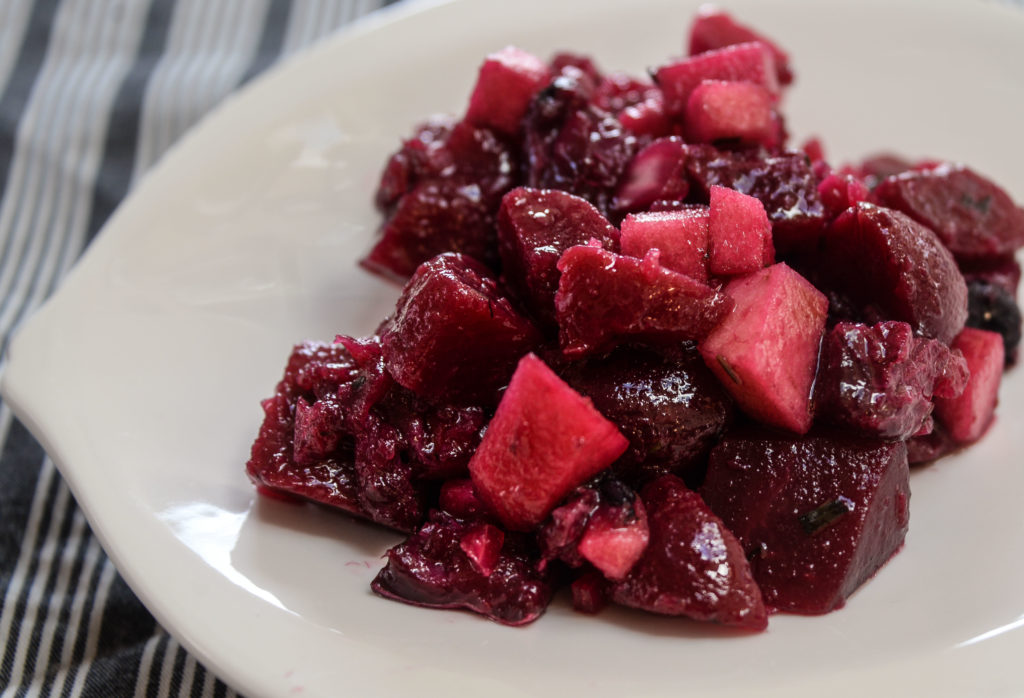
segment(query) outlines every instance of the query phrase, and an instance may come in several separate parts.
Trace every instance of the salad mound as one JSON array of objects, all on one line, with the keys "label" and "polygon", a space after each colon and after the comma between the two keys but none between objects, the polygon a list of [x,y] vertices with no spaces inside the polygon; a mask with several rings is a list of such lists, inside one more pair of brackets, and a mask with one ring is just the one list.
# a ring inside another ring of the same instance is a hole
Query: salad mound
[{"label": "salad mound", "polygon": [[567,587],[579,611],[593,614],[609,603],[761,632],[773,611],[820,615],[840,607],[902,547],[909,523],[910,466],[941,457],[981,439],[993,422],[1002,372],[1014,363],[1021,334],[1016,252],[1024,243],[1024,213],[998,185],[961,164],[883,156],[835,168],[818,140],[792,149],[781,109],[783,92],[795,79],[789,56],[778,44],[718,9],[703,8],[691,27],[688,56],[669,60],[642,78],[602,70],[587,56],[561,52],[547,61],[513,46],[485,58],[462,118],[435,117],[417,126],[385,164],[375,200],[384,220],[363,268],[405,284],[394,311],[371,336],[299,343],[264,411],[246,472],[267,495],[317,502],[408,534],[389,552],[371,588],[383,597],[427,607],[467,609],[509,626],[528,623],[541,616],[558,588]]}]

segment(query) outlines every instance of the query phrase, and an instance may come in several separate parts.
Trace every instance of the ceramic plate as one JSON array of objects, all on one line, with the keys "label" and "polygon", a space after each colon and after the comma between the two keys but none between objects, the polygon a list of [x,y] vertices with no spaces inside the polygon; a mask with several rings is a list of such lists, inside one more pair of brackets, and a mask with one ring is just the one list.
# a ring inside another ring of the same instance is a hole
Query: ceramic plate
[{"label": "ceramic plate", "polygon": [[[368,586],[395,535],[323,510],[257,498],[242,469],[261,418],[259,400],[270,394],[294,341],[370,332],[392,306],[398,290],[356,268],[378,222],[369,201],[385,157],[420,118],[438,111],[460,112],[483,54],[512,43],[545,56],[562,47],[593,54],[603,67],[639,72],[681,50],[694,6],[686,0],[622,3],[611,0],[493,1],[410,5],[377,16],[279,68],[224,105],[172,151],[120,209],[57,294],[16,336],[3,380],[4,396],[51,453],[121,572],[161,622],[215,671],[245,694],[486,696],[637,695],[861,695],[882,685],[890,695],[1024,694],[1024,678],[1015,668],[1024,652],[1024,467],[1024,431],[1014,425],[1024,412],[1024,373],[1018,368],[1003,385],[999,423],[977,447],[913,474],[912,526],[904,550],[838,612],[822,617],[776,616],[765,635],[740,635],[686,621],[612,609],[594,618],[573,613],[563,598],[529,628],[511,629],[462,613],[420,609],[376,598]],[[850,4],[746,1],[730,4],[735,13],[790,48],[799,77],[786,102],[795,143],[819,133],[835,162],[887,149],[968,161],[1024,200],[1020,115],[1024,112],[1024,11],[973,2],[860,1]]]}]

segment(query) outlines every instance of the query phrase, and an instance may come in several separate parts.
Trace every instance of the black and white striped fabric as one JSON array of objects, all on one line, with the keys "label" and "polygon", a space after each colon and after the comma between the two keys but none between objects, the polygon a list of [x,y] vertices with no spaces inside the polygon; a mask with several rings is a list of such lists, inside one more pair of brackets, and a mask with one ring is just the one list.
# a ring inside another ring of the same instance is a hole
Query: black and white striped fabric
[{"label": "black and white striped fabric", "polygon": [[[49,296],[99,228],[136,182],[192,124],[238,86],[280,59],[382,5],[383,0],[0,0],[0,371],[11,331]],[[27,696],[232,696],[234,692],[209,673],[154,621],[120,578],[98,544],[52,462],[6,406],[0,403],[0,698]]]}]

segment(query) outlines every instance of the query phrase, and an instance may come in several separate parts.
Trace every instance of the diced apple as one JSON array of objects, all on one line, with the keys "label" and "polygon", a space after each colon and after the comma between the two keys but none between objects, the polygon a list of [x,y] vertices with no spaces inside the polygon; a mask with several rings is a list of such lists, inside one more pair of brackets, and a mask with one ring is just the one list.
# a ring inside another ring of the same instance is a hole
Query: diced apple
[{"label": "diced apple", "polygon": [[647,517],[642,500],[637,495],[632,502],[620,505],[602,503],[592,514],[582,537],[577,546],[580,554],[604,574],[610,580],[617,581],[623,579],[642,555],[648,544],[650,536]]},{"label": "diced apple", "polygon": [[994,411],[998,401],[998,390],[1004,367],[1004,349],[1002,336],[995,332],[972,328],[964,328],[951,344],[951,348],[960,350],[966,360],[970,375],[963,393],[958,398],[935,398],[935,413],[952,439],[961,444],[977,441],[986,431],[994,418]]},{"label": "diced apple", "polygon": [[692,209],[690,210],[640,213],[627,215],[621,224],[621,249],[623,254],[642,259],[650,249],[658,249],[660,253],[659,260],[662,266],[706,283],[708,275],[707,264],[709,215],[707,209]]},{"label": "diced apple", "polygon": [[469,471],[478,494],[496,513],[508,529],[529,530],[542,522],[560,500],[573,489],[610,465],[628,446],[628,440],[584,398],[562,381],[536,355],[528,354],[522,358],[476,452],[469,463]]},{"label": "diced apple", "polygon": [[510,135],[517,135],[522,119],[534,94],[550,80],[551,76],[548,66],[536,56],[515,47],[510,46],[488,56],[480,68],[479,75],[471,96],[466,119],[475,125],[489,127]]},{"label": "diced apple", "polygon": [[656,81],[663,91],[666,110],[670,115],[683,116],[691,93],[704,80],[738,81],[749,82],[766,88],[771,95],[778,95],[779,89],[775,60],[770,48],[761,42],[748,42],[706,52],[659,67],[656,72]]},{"label": "diced apple", "polygon": [[779,143],[779,124],[773,113],[774,96],[763,87],[749,82],[715,81],[702,81],[688,96],[685,112],[686,131],[690,141],[708,143],[719,140],[737,139],[747,143],[764,145],[769,148]]},{"label": "diced apple", "polygon": [[726,12],[711,5],[703,5],[700,10],[691,28],[689,44],[689,54],[693,55],[745,42],[759,41],[768,46],[774,55],[779,83],[785,86],[793,81],[793,75],[789,65],[789,56],[777,44],[758,32],[738,22]]},{"label": "diced apple", "polygon": [[810,397],[828,306],[827,298],[805,279],[782,262],[760,271],[732,280],[723,290],[735,303],[735,308],[707,337],[699,346],[702,357],[744,411],[762,422],[802,434],[807,432],[811,424]]},{"label": "diced apple", "polygon": [[758,270],[774,263],[774,249],[772,239],[772,228],[762,203],[756,198],[725,187],[711,185],[710,190],[709,240],[708,270],[715,275],[738,275]]}]

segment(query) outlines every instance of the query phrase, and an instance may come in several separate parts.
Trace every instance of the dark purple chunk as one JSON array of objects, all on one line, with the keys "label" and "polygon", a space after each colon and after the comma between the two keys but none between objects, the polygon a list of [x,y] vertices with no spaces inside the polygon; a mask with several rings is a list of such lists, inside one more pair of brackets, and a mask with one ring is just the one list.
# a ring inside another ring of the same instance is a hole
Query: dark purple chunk
[{"label": "dark purple chunk", "polygon": [[459,608],[471,610],[497,622],[509,625],[522,625],[533,621],[543,613],[551,598],[552,589],[545,575],[537,571],[535,561],[513,537],[506,535],[504,544],[488,575],[463,550],[463,540],[474,533],[477,522],[462,522],[443,512],[433,511],[424,526],[405,541],[387,552],[387,563],[372,582],[372,589],[382,596],[416,605],[437,608]]},{"label": "dark purple chunk", "polygon": [[1020,309],[1014,298],[1003,286],[980,280],[968,281],[968,311],[967,326],[997,332],[1003,337],[1006,360],[1009,365],[1015,361],[1017,349],[1021,339],[1021,329],[1022,321]]}]

